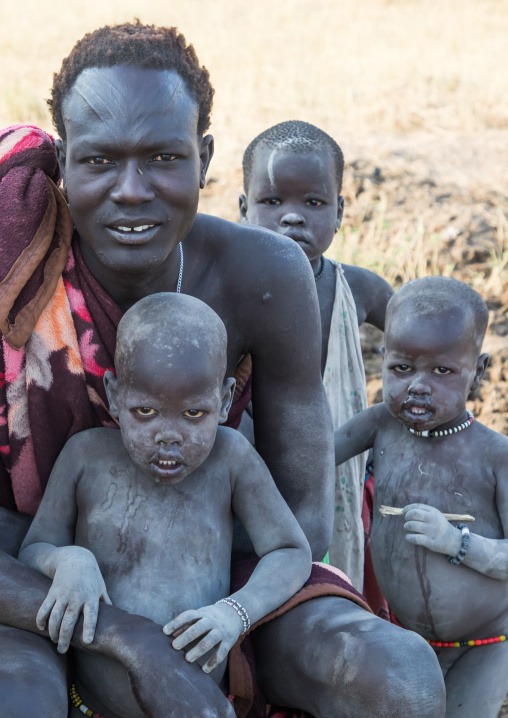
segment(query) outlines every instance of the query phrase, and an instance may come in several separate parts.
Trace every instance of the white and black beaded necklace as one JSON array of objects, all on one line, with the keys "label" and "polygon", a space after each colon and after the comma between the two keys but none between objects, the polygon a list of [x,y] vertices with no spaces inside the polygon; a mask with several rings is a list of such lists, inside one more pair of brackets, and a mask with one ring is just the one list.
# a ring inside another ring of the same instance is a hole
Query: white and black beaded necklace
[{"label": "white and black beaded necklace", "polygon": [[415,436],[428,438],[443,437],[455,434],[471,426],[474,421],[474,417],[472,413],[467,409],[467,420],[455,427],[448,428],[448,429],[424,431],[418,431],[408,427],[409,431],[415,435]]}]

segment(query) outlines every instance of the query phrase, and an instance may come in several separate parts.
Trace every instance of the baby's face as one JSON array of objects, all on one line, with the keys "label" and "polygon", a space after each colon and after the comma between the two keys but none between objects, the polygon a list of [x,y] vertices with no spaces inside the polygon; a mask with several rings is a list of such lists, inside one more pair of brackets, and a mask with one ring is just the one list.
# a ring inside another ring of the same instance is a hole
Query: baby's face
[{"label": "baby's face", "polygon": [[119,380],[113,378],[108,381],[107,388],[111,411],[118,418],[124,445],[133,462],[150,478],[158,484],[177,484],[203,463],[211,451],[215,441],[218,424],[226,419],[231,399],[231,381],[223,383],[217,377],[217,368],[209,356],[203,355],[197,362],[195,355],[190,362],[184,352],[157,360],[157,353],[151,356],[149,350],[135,350],[127,374]]},{"label": "baby's face", "polygon": [[395,310],[395,315],[390,318],[386,331],[383,368],[383,399],[391,414],[413,430],[422,431],[455,426],[466,419],[466,401],[474,380],[481,377],[483,369],[475,349],[474,337],[470,323],[462,317],[419,317],[415,314],[405,314],[400,310]]},{"label": "baby's face", "polygon": [[292,152],[260,147],[255,154],[244,217],[250,223],[267,228],[292,239],[298,243],[310,260],[320,256],[331,244],[336,228],[340,226],[343,202],[339,197],[334,162],[330,153],[324,151],[302,152]]}]

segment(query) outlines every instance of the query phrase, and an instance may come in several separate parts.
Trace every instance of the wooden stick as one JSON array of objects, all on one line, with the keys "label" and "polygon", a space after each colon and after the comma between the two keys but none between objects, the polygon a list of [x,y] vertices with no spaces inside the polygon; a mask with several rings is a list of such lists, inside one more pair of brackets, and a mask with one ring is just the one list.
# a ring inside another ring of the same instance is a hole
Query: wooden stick
[{"label": "wooden stick", "polygon": [[[471,515],[467,514],[453,514],[443,513],[444,517],[449,521],[458,521],[471,522],[475,521],[475,517]],[[403,515],[403,508],[399,508],[382,505],[379,510],[382,516],[399,516]]]}]

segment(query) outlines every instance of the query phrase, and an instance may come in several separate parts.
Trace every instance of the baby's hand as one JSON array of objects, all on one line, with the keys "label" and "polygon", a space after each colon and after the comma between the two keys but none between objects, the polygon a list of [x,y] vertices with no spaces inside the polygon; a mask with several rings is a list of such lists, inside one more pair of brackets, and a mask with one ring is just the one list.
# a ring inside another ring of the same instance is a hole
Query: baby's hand
[{"label": "baby's hand", "polygon": [[52,585],[45,600],[39,609],[36,619],[37,627],[41,630],[48,629],[51,640],[58,644],[58,651],[63,654],[68,650],[75,625],[82,611],[84,616],[83,633],[84,644],[93,642],[98,613],[99,601],[102,600],[111,605],[103,578],[96,560],[91,552],[81,547],[71,546],[59,549],[56,561],[56,568]]},{"label": "baby's hand", "polygon": [[188,662],[195,661],[215,647],[215,652],[201,668],[208,674],[217,666],[225,660],[229,652],[243,631],[243,622],[235,610],[226,604],[219,603],[196,610],[185,611],[164,626],[163,630],[166,635],[176,635],[171,645],[178,650],[183,648],[200,637],[205,636],[184,655]]},{"label": "baby's hand", "polygon": [[461,532],[448,521],[438,509],[424,504],[410,504],[404,508],[404,529],[407,533],[406,540],[412,544],[422,546],[432,551],[450,556],[456,556],[461,546]]}]

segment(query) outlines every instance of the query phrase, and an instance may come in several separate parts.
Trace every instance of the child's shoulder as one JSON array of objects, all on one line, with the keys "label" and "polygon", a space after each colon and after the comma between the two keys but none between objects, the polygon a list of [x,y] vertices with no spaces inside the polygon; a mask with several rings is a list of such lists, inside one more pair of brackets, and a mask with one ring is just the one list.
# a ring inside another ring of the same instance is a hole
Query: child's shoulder
[{"label": "child's shoulder", "polygon": [[386,306],[393,293],[393,289],[386,280],[374,272],[365,268],[352,265],[341,264],[344,274],[353,296],[357,310],[359,325],[365,322],[372,324],[380,329],[384,329]]},{"label": "child's shoulder", "polygon": [[508,473],[508,437],[500,433],[489,428],[478,421],[474,421],[474,432],[472,432],[472,442],[473,448],[478,448],[482,457],[482,461],[488,462],[493,469],[502,468]]},{"label": "child's shoulder", "polygon": [[214,451],[220,451],[222,460],[230,453],[232,459],[242,455],[248,454],[256,451],[250,443],[243,435],[240,431],[219,425],[214,446]]},{"label": "child's shoulder", "polygon": [[88,458],[96,456],[104,450],[109,449],[117,443],[121,441],[121,433],[117,428],[97,427],[82,431],[72,436],[66,443],[63,450],[65,452],[77,452],[78,454],[85,452]]}]

